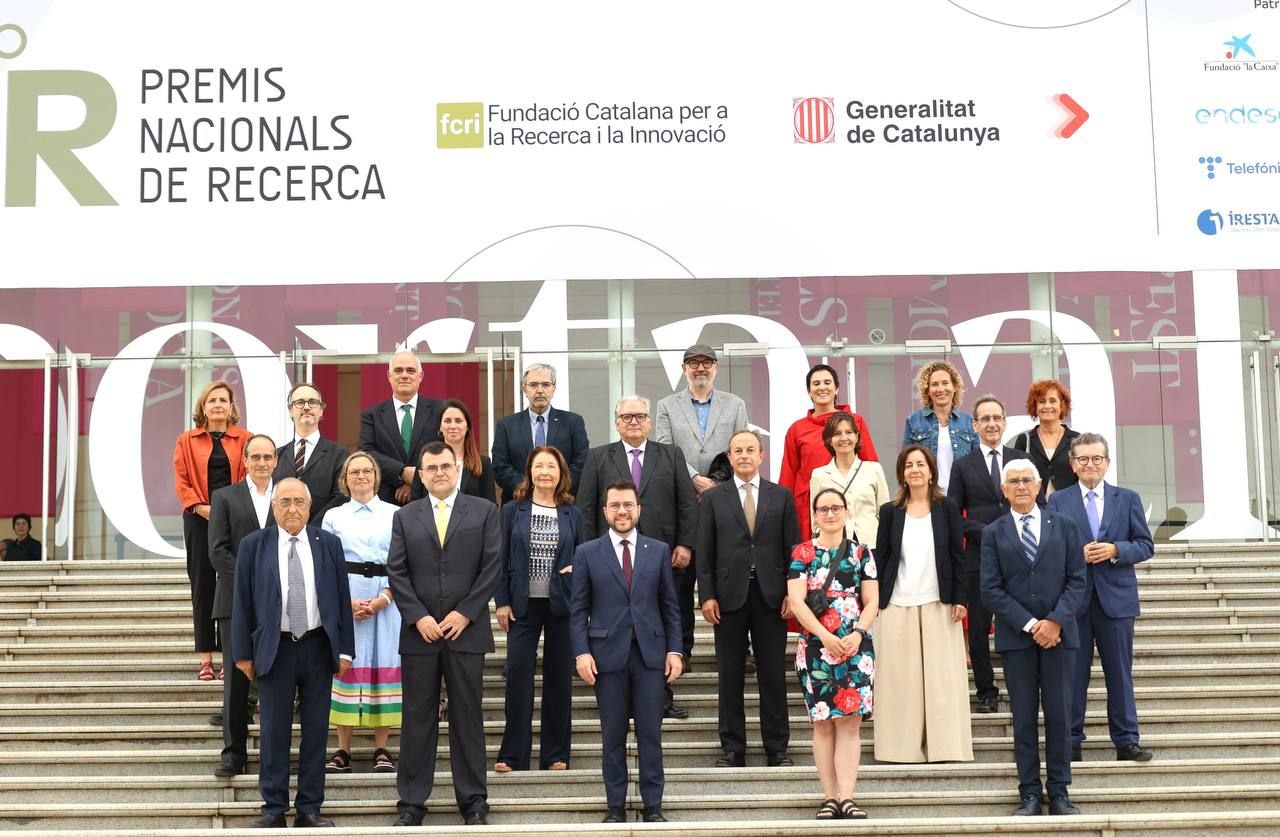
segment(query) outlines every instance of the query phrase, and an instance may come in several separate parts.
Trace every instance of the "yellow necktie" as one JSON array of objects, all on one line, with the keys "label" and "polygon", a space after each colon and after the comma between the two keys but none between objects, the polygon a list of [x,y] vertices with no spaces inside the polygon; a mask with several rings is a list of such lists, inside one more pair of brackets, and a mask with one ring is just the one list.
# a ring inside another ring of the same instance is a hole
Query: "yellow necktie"
[{"label": "yellow necktie", "polygon": [[448,522],[448,511],[446,502],[443,500],[439,500],[436,505],[435,520],[439,541],[443,545]]}]

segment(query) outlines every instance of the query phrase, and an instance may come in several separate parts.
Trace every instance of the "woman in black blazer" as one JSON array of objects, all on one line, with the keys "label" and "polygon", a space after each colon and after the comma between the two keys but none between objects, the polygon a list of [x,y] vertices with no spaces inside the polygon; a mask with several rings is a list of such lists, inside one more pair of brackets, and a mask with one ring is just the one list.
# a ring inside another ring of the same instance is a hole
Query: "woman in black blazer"
[{"label": "woman in black blazer", "polygon": [[879,761],[906,763],[973,760],[963,620],[967,613],[961,512],[938,488],[936,463],[927,446],[909,445],[899,454],[896,467],[899,490],[894,500],[881,506],[875,553],[881,610],[876,634],[875,755]]},{"label": "woman in black blazer", "polygon": [[1057,380],[1043,379],[1034,382],[1029,390],[1026,402],[1027,414],[1039,421],[1036,426],[1015,438],[1012,447],[1028,453],[1040,476],[1041,486],[1037,502],[1042,508],[1051,494],[1076,484],[1078,480],[1070,464],[1070,448],[1072,440],[1080,434],[1064,424],[1070,413],[1071,398],[1068,389]]},{"label": "woman in black blazer", "polygon": [[[464,403],[454,398],[443,402],[440,423],[439,438],[453,450],[460,464],[459,493],[482,498],[496,503],[496,483],[490,458],[480,454],[473,431],[470,412]],[[419,476],[415,474],[411,497],[415,500],[422,498],[427,494]],[[421,462],[421,451],[419,451],[417,462]]]},{"label": "woman in black blazer", "polygon": [[505,709],[506,722],[495,771],[529,770],[531,757],[535,662],[540,634],[544,635],[539,763],[542,769],[567,770],[570,761],[572,673],[574,669],[569,632],[569,608],[572,564],[576,548],[585,538],[581,512],[574,504],[569,466],[559,450],[550,446],[535,446],[526,460],[524,479],[501,510],[500,580],[494,595],[499,626],[508,634]]}]

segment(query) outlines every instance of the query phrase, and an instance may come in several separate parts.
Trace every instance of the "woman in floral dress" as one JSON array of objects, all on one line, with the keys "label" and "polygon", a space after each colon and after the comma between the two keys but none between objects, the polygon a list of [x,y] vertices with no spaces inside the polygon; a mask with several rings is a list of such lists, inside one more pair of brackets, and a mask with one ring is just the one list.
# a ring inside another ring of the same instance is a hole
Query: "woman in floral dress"
[{"label": "woman in floral dress", "polygon": [[[869,632],[878,612],[878,588],[874,558],[865,546],[846,545],[845,528],[848,512],[842,492],[827,488],[813,498],[813,516],[820,534],[814,539],[795,546],[789,570],[788,596],[793,616],[802,628],[794,659],[809,715],[814,725],[813,752],[825,798],[816,815],[818,819],[863,819],[867,815],[853,800],[861,749],[860,730],[862,718],[871,714],[874,655]],[[830,572],[836,573],[825,594],[830,607],[818,618],[805,603],[808,592],[822,589]]]}]

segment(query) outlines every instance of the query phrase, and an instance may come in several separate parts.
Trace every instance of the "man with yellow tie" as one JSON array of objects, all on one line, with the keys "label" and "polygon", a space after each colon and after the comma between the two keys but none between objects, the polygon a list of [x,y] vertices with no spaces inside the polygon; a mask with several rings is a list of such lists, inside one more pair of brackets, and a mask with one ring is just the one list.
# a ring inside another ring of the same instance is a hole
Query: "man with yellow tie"
[{"label": "man with yellow tie", "polygon": [[397,778],[399,826],[421,825],[433,782],[438,740],[439,702],[442,679],[451,697],[449,750],[455,797],[466,825],[487,825],[486,757],[482,705],[484,654],[495,649],[487,606],[499,580],[499,515],[492,501],[457,493],[459,473],[455,455],[445,443],[436,440],[423,447],[419,471],[428,494],[395,512],[387,568],[391,588],[402,617],[400,652],[402,656],[403,721]]}]

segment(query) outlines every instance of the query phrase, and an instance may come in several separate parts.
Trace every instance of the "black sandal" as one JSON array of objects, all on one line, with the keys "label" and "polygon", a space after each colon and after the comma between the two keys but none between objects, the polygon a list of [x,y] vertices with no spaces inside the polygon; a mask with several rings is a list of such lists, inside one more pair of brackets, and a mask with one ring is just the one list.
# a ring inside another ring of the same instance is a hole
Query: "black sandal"
[{"label": "black sandal", "polygon": [[373,754],[373,771],[383,773],[396,771],[396,767],[387,750],[383,748],[376,748]]},{"label": "black sandal", "polygon": [[328,773],[347,773],[352,771],[350,754],[346,750],[338,749],[325,765],[325,771]]},{"label": "black sandal", "polygon": [[841,818],[848,819],[867,819],[867,813],[862,809],[851,799],[842,800],[839,804],[839,810]]},{"label": "black sandal", "polygon": [[814,818],[820,820],[833,820],[841,817],[839,803],[834,799],[825,799]]}]

